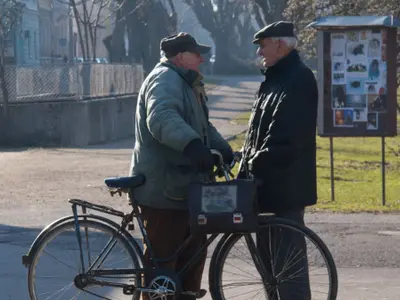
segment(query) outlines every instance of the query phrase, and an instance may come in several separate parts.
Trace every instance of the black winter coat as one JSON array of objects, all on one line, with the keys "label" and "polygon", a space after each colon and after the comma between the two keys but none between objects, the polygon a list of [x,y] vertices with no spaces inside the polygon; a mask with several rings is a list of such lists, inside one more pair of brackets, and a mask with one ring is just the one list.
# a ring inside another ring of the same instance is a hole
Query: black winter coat
[{"label": "black winter coat", "polygon": [[[290,210],[301,209],[307,206],[316,204],[317,199],[316,182],[316,131],[318,96],[317,84],[314,74],[301,60],[297,51],[293,50],[289,55],[282,59],[275,65],[264,71],[265,81],[261,83],[257,99],[254,103],[243,153],[244,162],[249,165],[254,176],[262,182],[258,190],[258,200],[261,212],[276,212]],[[243,175],[242,171],[239,176]]]}]

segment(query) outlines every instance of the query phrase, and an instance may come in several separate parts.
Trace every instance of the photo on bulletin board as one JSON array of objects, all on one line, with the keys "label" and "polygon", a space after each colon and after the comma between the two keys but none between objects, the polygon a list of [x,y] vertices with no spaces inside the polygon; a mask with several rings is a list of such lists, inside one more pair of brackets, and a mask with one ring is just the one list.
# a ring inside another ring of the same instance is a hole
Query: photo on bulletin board
[{"label": "photo on bulletin board", "polygon": [[332,88],[332,108],[344,108],[346,103],[346,94],[345,89],[346,91],[346,87],[343,83],[343,85],[333,85]]},{"label": "photo on bulletin board", "polygon": [[346,95],[346,101],[345,106],[349,108],[367,108],[367,96],[363,94],[359,94],[361,95]]},{"label": "photo on bulletin board", "polygon": [[382,43],[381,34],[379,33],[372,33],[368,43],[368,56],[371,58],[375,57],[376,58],[380,58],[381,56]]},{"label": "photo on bulletin board", "polygon": [[351,95],[355,94],[359,95],[364,94],[365,86],[365,78],[363,78],[349,77],[348,79],[347,77],[346,88],[346,94],[351,94]]},{"label": "photo on bulletin board", "polygon": [[336,85],[340,85],[345,84],[346,80],[345,82],[345,73],[332,73],[332,83]]},{"label": "photo on bulletin board", "polygon": [[381,69],[381,65],[378,59],[374,58],[373,59],[369,59],[368,66],[368,80],[374,81],[381,81],[381,75],[382,73],[380,69]]},{"label": "photo on bulletin board", "polygon": [[346,46],[346,59],[351,61],[349,62],[361,61],[365,61],[368,56],[367,49],[368,51],[367,42],[348,42]]},{"label": "photo on bulletin board", "polygon": [[332,64],[332,73],[345,72],[346,70],[346,66],[345,61],[333,61]]},{"label": "photo on bulletin board", "polygon": [[374,94],[376,95],[368,95],[368,111],[371,112],[385,112],[387,109],[386,99],[386,95],[382,94],[384,95]]},{"label": "photo on bulletin board", "polygon": [[337,127],[353,127],[353,110],[351,109],[336,109],[332,112],[334,112],[334,126]]},{"label": "photo on bulletin board", "polygon": [[331,36],[331,56],[332,60],[344,60],[345,56],[346,44],[346,35],[343,33],[333,33]]},{"label": "photo on bulletin board", "polygon": [[350,31],[346,33],[348,43],[349,42],[358,42],[360,40],[359,37],[360,32],[358,31]]},{"label": "photo on bulletin board", "polygon": [[371,35],[371,31],[369,30],[363,30],[359,32],[359,40],[362,41],[367,41],[369,40]]},{"label": "photo on bulletin board", "polygon": [[346,67],[347,76],[350,77],[367,77],[368,71],[367,73],[368,69],[367,61],[352,61],[348,60],[347,69]]},{"label": "photo on bulletin board", "polygon": [[377,130],[378,128],[378,120],[379,116],[378,113],[372,112],[373,113],[368,113],[367,118],[367,130]]},{"label": "photo on bulletin board", "polygon": [[365,84],[365,94],[377,94],[380,87],[380,84],[376,81],[366,81]]},{"label": "photo on bulletin board", "polygon": [[353,121],[356,122],[367,122],[367,109],[363,108],[356,108],[358,109],[354,109],[354,114],[353,112],[354,117]]}]

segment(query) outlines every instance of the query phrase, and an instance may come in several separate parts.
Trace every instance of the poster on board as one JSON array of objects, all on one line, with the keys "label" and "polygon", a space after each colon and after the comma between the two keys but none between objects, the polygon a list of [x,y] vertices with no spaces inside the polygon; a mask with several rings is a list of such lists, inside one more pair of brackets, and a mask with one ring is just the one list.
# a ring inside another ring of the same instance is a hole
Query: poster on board
[{"label": "poster on board", "polygon": [[386,33],[384,29],[365,29],[361,30],[351,30],[340,32],[331,32],[330,37],[331,96],[332,122],[333,128],[363,128],[367,131],[375,131],[379,130],[379,119],[382,118],[387,111],[387,90]]}]

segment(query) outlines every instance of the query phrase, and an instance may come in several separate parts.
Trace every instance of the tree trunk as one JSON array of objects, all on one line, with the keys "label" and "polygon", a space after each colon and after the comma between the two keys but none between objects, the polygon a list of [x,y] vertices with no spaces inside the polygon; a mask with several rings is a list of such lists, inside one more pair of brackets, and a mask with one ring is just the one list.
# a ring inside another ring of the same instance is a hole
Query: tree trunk
[{"label": "tree trunk", "polygon": [[4,39],[0,37],[0,87],[2,92],[3,104],[3,115],[4,119],[8,119],[9,109],[9,93],[6,80],[5,59],[4,61],[5,53],[5,46]]},{"label": "tree trunk", "polygon": [[260,12],[260,9],[258,5],[254,5],[255,7],[253,9],[255,19],[259,27],[262,28],[266,26],[266,23],[265,23],[263,18]]},{"label": "tree trunk", "polygon": [[271,0],[267,1],[263,0],[254,0],[254,1],[260,8],[264,18],[266,24],[269,24],[283,19],[283,13],[285,9],[287,6],[287,0]]},{"label": "tree trunk", "polygon": [[217,74],[229,74],[233,67],[232,62],[229,44],[229,36],[222,33],[223,34],[220,34],[214,35],[213,39],[215,43],[216,51],[216,58],[214,68],[214,73]]},{"label": "tree trunk", "polygon": [[97,56],[96,49],[97,51],[97,28],[94,28],[92,34],[91,33],[92,39],[91,37],[92,41],[92,51],[93,59],[94,61]]},{"label": "tree trunk", "polygon": [[74,18],[76,22],[79,40],[79,42],[81,49],[83,59],[86,60],[87,56],[87,54],[85,50],[84,40],[83,39],[81,23],[79,20],[79,12],[76,6],[76,4],[74,0],[70,2],[72,3],[71,4],[73,9],[74,14]]},{"label": "tree trunk", "polygon": [[[89,43],[90,37],[90,32],[89,34],[90,28],[90,21],[88,17],[88,13],[86,3],[86,1],[82,1],[83,11],[83,23],[85,35],[85,40],[86,52],[88,56],[89,56],[90,52],[91,54],[90,49]],[[86,57],[87,60],[89,57]]]},{"label": "tree trunk", "polygon": [[107,49],[109,55],[109,59],[110,63],[121,63],[125,61],[126,53],[125,43],[124,39],[125,37],[125,33],[127,26],[126,15],[128,12],[127,2],[121,3],[123,2],[118,2],[118,5],[122,5],[121,9],[118,10],[115,15],[115,26],[111,35],[106,37],[103,42]]}]

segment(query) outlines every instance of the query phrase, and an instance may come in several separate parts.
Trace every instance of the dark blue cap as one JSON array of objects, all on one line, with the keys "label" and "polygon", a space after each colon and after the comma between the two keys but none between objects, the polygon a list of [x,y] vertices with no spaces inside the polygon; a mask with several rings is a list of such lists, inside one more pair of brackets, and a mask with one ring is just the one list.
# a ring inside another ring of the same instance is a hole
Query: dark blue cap
[{"label": "dark blue cap", "polygon": [[273,37],[297,37],[294,33],[294,27],[293,23],[284,21],[280,21],[269,24],[260,30],[254,35],[254,37],[253,43],[257,44],[259,43],[261,39]]}]

